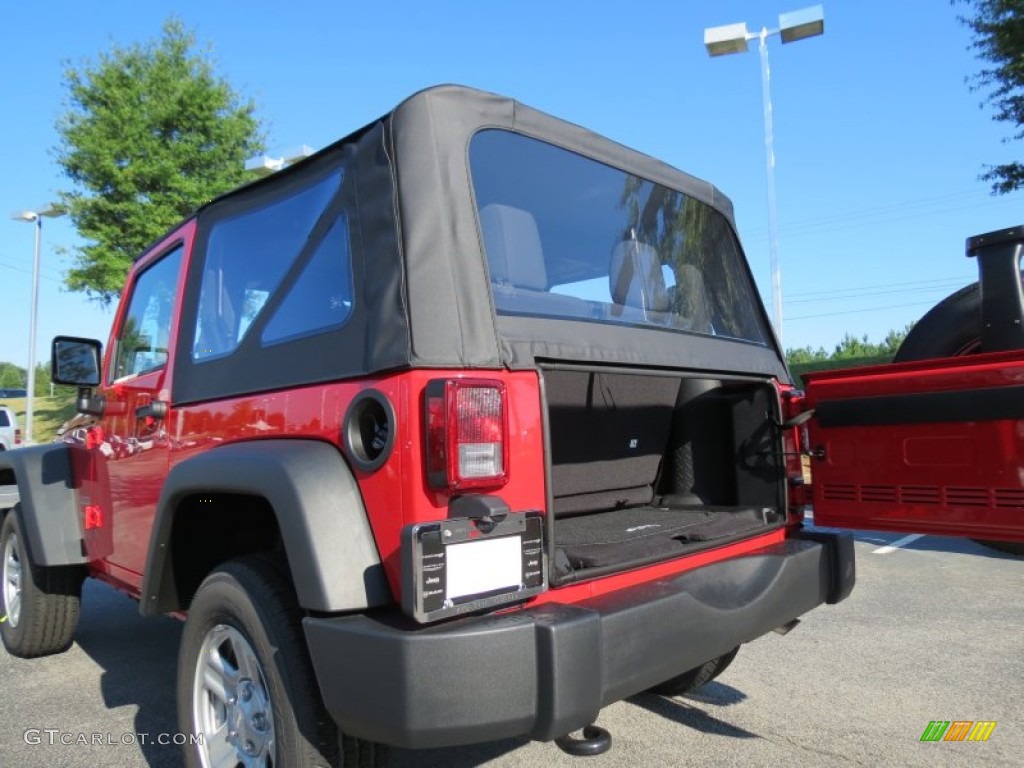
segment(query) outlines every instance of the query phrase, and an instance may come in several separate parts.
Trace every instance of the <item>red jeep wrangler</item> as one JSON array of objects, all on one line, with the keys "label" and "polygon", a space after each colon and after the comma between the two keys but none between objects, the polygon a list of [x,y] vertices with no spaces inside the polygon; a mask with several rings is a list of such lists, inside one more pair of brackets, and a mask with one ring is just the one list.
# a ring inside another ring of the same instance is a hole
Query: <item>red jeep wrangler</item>
[{"label": "red jeep wrangler", "polygon": [[[79,386],[78,409],[96,418],[83,439],[4,453],[0,477],[20,499],[1,524],[3,639],[8,652],[25,657],[61,652],[73,641],[83,578],[99,578],[138,599],[143,614],[171,613],[186,620],[177,672],[180,729],[203,737],[185,752],[189,765],[375,763],[378,742],[417,749],[526,735],[583,755],[607,750],[611,737],[593,724],[603,706],[647,689],[676,694],[706,682],[724,669],[741,645],[849,594],[855,581],[852,537],[803,529],[802,504],[813,501],[818,523],[1023,540],[1020,424],[1024,418],[1020,353],[987,354],[813,377],[807,398],[794,391],[737,239],[730,203],[716,188],[648,157],[508,99],[459,87],[439,87],[414,95],[385,116],[293,167],[212,201],[139,257],[129,275],[102,364],[99,342],[65,337],[53,341],[54,380]],[[1020,345],[1021,296],[1014,263],[1017,331],[1002,300],[1001,338],[974,330],[986,349]],[[1010,266],[1008,236],[978,246]],[[802,482],[801,451],[814,457],[813,495]]]}]

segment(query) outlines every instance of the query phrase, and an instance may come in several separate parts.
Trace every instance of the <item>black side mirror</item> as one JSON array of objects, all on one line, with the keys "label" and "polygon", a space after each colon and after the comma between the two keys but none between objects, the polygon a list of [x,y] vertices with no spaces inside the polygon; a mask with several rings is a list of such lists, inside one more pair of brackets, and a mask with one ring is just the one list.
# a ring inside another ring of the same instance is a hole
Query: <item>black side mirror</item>
[{"label": "black side mirror", "polygon": [[97,340],[63,336],[57,336],[52,343],[51,366],[51,378],[54,383],[82,387],[91,387],[98,386],[100,382],[101,343]]}]

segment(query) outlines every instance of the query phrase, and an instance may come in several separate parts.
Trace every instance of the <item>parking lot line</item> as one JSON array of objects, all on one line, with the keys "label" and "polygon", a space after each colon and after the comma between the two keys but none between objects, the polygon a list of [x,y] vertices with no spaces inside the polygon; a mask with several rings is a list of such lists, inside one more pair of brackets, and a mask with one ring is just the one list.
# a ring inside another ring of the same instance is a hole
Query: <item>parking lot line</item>
[{"label": "parking lot line", "polygon": [[895,541],[890,544],[880,547],[872,551],[873,554],[886,554],[901,548],[919,539],[924,537],[924,534],[911,534]]}]

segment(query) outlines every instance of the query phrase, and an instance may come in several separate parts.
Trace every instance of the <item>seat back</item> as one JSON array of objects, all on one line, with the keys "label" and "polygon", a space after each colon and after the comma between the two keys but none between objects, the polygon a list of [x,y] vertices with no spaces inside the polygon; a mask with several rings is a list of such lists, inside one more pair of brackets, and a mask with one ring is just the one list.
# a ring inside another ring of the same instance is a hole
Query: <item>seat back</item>
[{"label": "seat back", "polygon": [[588,303],[581,299],[550,292],[545,258],[539,230],[535,218],[528,211],[507,205],[492,203],[480,209],[480,222],[496,309],[517,313],[579,317],[587,317],[590,311]]},{"label": "seat back", "polygon": [[555,517],[649,503],[653,499],[660,465],[667,450],[680,383],[679,378],[601,372],[548,370],[544,374],[550,434],[552,492]]},{"label": "seat back", "polygon": [[536,291],[546,291],[548,287],[546,269],[539,231],[534,216],[525,210],[501,204],[488,204],[480,212],[480,220],[490,272],[491,280],[494,284]]}]

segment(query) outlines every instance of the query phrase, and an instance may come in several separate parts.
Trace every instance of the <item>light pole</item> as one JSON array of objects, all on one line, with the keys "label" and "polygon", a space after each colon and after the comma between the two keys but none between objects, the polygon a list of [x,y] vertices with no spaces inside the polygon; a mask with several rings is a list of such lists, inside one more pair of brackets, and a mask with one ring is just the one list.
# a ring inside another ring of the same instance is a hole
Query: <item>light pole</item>
[{"label": "light pole", "polygon": [[33,210],[15,211],[11,217],[16,220],[35,224],[35,240],[32,279],[32,292],[30,312],[29,353],[27,377],[26,408],[25,443],[29,445],[33,443],[34,391],[35,387],[37,311],[40,268],[42,224],[43,217],[55,218],[63,215],[64,211],[55,205],[50,204]]},{"label": "light pole", "polygon": [[823,6],[819,5],[796,11],[780,14],[778,29],[763,27],[759,33],[748,32],[745,22],[704,29],[704,44],[711,57],[746,52],[748,48],[748,41],[758,39],[761,65],[769,223],[769,242],[773,311],[773,322],[780,346],[782,342],[782,328],[783,320],[781,275],[778,253],[778,231],[775,176],[775,162],[773,124],[773,111],[770,93],[770,69],[768,56],[767,37],[778,34],[784,44],[824,34]]}]

